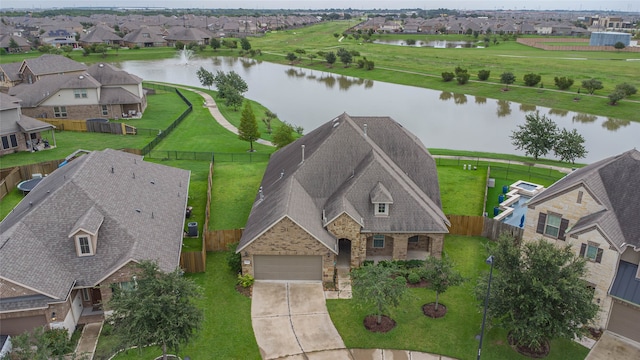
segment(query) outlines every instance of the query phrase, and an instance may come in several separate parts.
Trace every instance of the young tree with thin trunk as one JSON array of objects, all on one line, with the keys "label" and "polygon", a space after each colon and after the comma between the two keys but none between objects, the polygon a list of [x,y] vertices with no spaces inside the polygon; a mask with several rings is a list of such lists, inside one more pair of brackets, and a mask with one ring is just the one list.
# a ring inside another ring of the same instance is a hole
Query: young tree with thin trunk
[{"label": "young tree with thin trunk", "polygon": [[161,271],[157,263],[149,261],[143,261],[138,265],[139,271],[138,276],[134,278],[135,284],[131,289],[122,289],[116,288],[109,305],[113,312],[111,319],[114,324],[114,331],[123,340],[126,345],[137,345],[140,350],[145,346],[157,345],[162,351],[164,360],[167,360],[167,351],[171,350],[177,354],[180,346],[188,343],[195,335],[201,324],[203,316],[202,310],[195,305],[194,301],[201,296],[202,292],[199,286],[183,276],[183,272],[179,269],[166,273]]},{"label": "young tree with thin trunk", "polygon": [[214,77],[213,73],[207,70],[202,67],[201,66],[197,72],[197,74],[198,78],[201,84],[209,89],[214,82]]},{"label": "young tree with thin trunk", "polygon": [[367,265],[352,271],[352,286],[354,299],[372,307],[377,318],[377,323],[380,324],[382,320],[382,315],[393,307],[397,307],[402,297],[406,291],[406,279],[402,276],[395,276],[398,272],[397,268],[393,266]]},{"label": "young tree with thin trunk", "polygon": [[592,79],[582,81],[582,88],[586,89],[590,95],[594,94],[595,91],[603,88],[602,82],[594,78],[590,78]]},{"label": "young tree with thin trunk", "polygon": [[565,161],[575,163],[575,159],[584,158],[588,152],[584,145],[585,140],[583,136],[578,133],[576,129],[569,131],[563,128],[558,137],[553,149],[555,155],[560,157],[561,161]]},{"label": "young tree with thin trunk", "polygon": [[507,90],[509,85],[514,83],[516,79],[514,74],[510,72],[505,72],[501,74],[500,78],[500,82],[506,85],[506,88]]},{"label": "young tree with thin trunk", "polygon": [[440,259],[433,256],[429,256],[426,261],[425,280],[429,283],[429,287],[436,292],[435,310],[438,310],[439,302],[439,295],[445,293],[448,288],[452,286],[456,286],[460,284],[464,281],[463,277],[454,268],[454,263],[444,254]]},{"label": "young tree with thin trunk", "polygon": [[254,152],[253,146],[253,142],[260,138],[260,134],[257,123],[256,118],[249,102],[246,102],[244,107],[242,111],[241,118],[240,126],[238,128],[238,136],[240,140],[246,141],[250,142],[250,152]]}]

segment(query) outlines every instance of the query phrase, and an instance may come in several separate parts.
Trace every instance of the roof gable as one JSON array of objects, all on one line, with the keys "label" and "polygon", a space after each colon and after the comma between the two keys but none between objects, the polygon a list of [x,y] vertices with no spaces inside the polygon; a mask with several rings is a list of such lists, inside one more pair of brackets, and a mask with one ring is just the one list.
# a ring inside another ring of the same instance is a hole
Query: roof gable
[{"label": "roof gable", "polygon": [[393,204],[393,198],[390,193],[384,185],[380,182],[378,182],[371,191],[369,195],[370,195],[370,199],[372,203],[382,203]]}]

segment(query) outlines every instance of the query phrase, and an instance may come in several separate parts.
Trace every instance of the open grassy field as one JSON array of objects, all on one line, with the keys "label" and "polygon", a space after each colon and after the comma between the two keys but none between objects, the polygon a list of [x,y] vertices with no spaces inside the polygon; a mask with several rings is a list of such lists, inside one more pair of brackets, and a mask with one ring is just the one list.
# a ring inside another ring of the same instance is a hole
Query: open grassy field
[{"label": "open grassy field", "polygon": [[[445,251],[455,263],[455,268],[467,279],[462,285],[450,288],[446,293],[440,295],[440,302],[447,306],[448,311],[444,318],[432,319],[422,315],[421,305],[435,301],[435,292],[424,288],[411,288],[398,307],[391,311],[390,316],[397,322],[397,326],[388,333],[373,333],[365,329],[362,323],[365,316],[371,313],[370,309],[360,306],[356,300],[327,300],[327,305],[331,318],[348,348],[372,348],[405,349],[441,354],[463,360],[476,359],[478,343],[474,336],[479,334],[482,315],[481,310],[473,294],[473,290],[479,276],[488,269],[484,261],[488,255],[485,249],[486,238],[470,237],[447,235],[445,241]],[[486,331],[482,354],[482,359],[529,359],[515,352],[507,343],[505,330],[495,327]],[[544,359],[583,359],[589,350],[569,340],[552,340],[551,345],[551,353]]]},{"label": "open grassy field", "polygon": [[[332,34],[344,32],[350,24],[338,21],[324,23],[307,28],[275,32],[251,41],[253,48],[262,50],[264,60],[286,64],[285,54],[303,48],[308,54],[320,51],[335,51],[340,47],[357,51],[363,56],[375,62],[376,69],[371,72],[353,67],[345,68],[338,62],[330,69],[322,59],[309,60],[304,54],[296,65],[352,76],[499,99],[632,120],[639,121],[640,104],[624,100],[617,106],[609,106],[605,97],[581,96],[579,101],[574,101],[579,84],[583,80],[595,77],[603,82],[604,88],[595,95],[608,95],[618,83],[630,82],[638,88],[637,63],[628,60],[640,60],[640,53],[577,51],[546,51],[522,45],[510,40],[484,48],[440,49],[367,43],[347,38],[340,42]],[[485,82],[474,81],[462,86],[454,82],[444,83],[439,75],[445,71],[452,71],[457,65],[466,68],[475,80],[478,71],[484,69],[492,71],[489,80]],[[542,76],[543,89],[513,86],[509,92],[500,91],[503,86],[499,83],[500,74],[506,71],[513,72],[517,78],[516,85],[523,85],[523,76],[528,73],[536,73]],[[567,91],[557,92],[552,79],[557,76],[566,76],[575,79],[575,85]],[[373,39],[405,39],[406,35],[374,35]],[[640,95],[636,94],[628,100],[640,101]],[[451,40],[460,40],[460,35],[451,36]],[[421,36],[412,36],[416,40],[421,40]],[[425,41],[434,39],[424,36]],[[446,35],[438,39],[447,39]]]}]

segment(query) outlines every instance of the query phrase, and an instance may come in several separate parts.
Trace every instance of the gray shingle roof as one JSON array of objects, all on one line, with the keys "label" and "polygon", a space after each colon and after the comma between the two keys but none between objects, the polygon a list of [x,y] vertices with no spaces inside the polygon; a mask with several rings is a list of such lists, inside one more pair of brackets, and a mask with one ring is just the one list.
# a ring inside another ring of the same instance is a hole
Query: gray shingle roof
[{"label": "gray shingle roof", "polygon": [[370,198],[372,203],[393,203],[393,199],[390,193],[382,183],[378,182],[375,186],[370,193]]},{"label": "gray shingle roof", "polygon": [[196,28],[187,28],[180,26],[169,28],[169,34],[164,38],[168,40],[187,42],[198,41],[214,37],[209,33],[203,30]]},{"label": "gray shingle roof", "polygon": [[21,106],[26,108],[29,107],[36,107],[45,100],[54,95],[61,89],[81,89],[100,88],[101,84],[92,77],[87,74],[77,75],[79,74],[68,74],[66,75],[54,75],[45,77],[31,84],[20,84],[9,89],[9,94],[17,97],[22,100]]},{"label": "gray shingle roof", "polygon": [[19,108],[20,106],[21,99],[10,96],[4,93],[0,92],[0,110],[6,110]]},{"label": "gray shingle roof", "polygon": [[[76,282],[78,286],[94,286],[104,278],[130,261],[146,259],[157,260],[162,270],[171,272],[178,266],[184,228],[185,210],[190,175],[188,171],[143,161],[141,156],[108,149],[103,151],[95,151],[74,160],[45,177],[35,189],[26,196],[0,224],[0,277],[35,290],[54,299],[63,300]],[[79,222],[92,226],[96,218],[95,214],[84,218],[93,211],[99,212],[105,217],[98,230],[97,245],[94,256],[78,257],[70,233]]]},{"label": "gray shingle roof", "polygon": [[103,105],[112,104],[138,104],[142,102],[141,98],[137,96],[122,88],[113,88],[105,87],[101,89],[99,104]]},{"label": "gray shingle roof", "polygon": [[640,223],[638,219],[640,212],[640,193],[637,186],[640,175],[640,151],[633,149],[618,155],[605,159],[577,170],[561,179],[547,189],[530,200],[528,205],[532,206],[549,200],[569,189],[578,186],[585,186],[605,208],[603,212],[588,215],[581,219],[573,226],[568,234],[583,231],[590,227],[599,226],[621,253],[627,245],[640,250]]},{"label": "gray shingle roof", "polygon": [[15,82],[20,80],[19,71],[22,64],[23,63],[17,62],[13,63],[10,63],[0,64],[0,68],[4,72],[6,77],[11,81]]},{"label": "gray shingle roof", "polygon": [[21,114],[19,119],[17,123],[23,132],[28,132],[39,131],[47,129],[52,129],[56,128],[55,126],[47,123],[25,115]]},{"label": "gray shingle roof", "polygon": [[110,29],[103,26],[96,26],[89,32],[80,38],[79,42],[90,43],[103,43],[111,41],[117,42],[122,41],[122,38],[110,30]]},{"label": "gray shingle roof", "polygon": [[98,63],[89,67],[87,71],[91,76],[104,86],[107,85],[136,85],[141,83],[142,79],[139,77],[117,68],[109,64],[103,63]]},{"label": "gray shingle roof", "polygon": [[83,71],[87,69],[85,65],[60,55],[46,54],[37,58],[31,59],[26,59],[22,62],[36,75],[42,75],[63,73],[72,72]]},{"label": "gray shingle roof", "polygon": [[[343,213],[347,213],[363,226],[362,232],[447,232],[448,221],[442,211],[435,163],[423,144],[414,136],[389,117],[352,117],[342,114],[277,152],[272,156],[262,181],[262,199],[257,196],[239,246],[239,251],[282,218],[289,217],[334,251],[335,238],[324,228],[323,215],[328,222]],[[379,184],[383,184],[393,201],[387,218],[374,215],[370,194]],[[367,136],[363,132],[364,122],[368,125]],[[303,162],[301,145],[305,145]]]},{"label": "gray shingle roof", "polygon": [[123,39],[125,42],[134,43],[161,43],[166,44],[166,40],[161,36],[155,32],[155,28],[141,27],[125,35]]}]

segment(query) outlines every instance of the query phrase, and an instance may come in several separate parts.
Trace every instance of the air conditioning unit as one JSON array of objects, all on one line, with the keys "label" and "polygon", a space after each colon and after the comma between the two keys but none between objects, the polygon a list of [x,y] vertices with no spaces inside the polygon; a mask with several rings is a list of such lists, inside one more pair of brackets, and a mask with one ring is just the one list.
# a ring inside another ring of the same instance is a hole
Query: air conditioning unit
[{"label": "air conditioning unit", "polygon": [[189,237],[198,237],[199,234],[198,229],[198,223],[196,222],[189,222],[187,225],[188,229],[187,234]]}]

